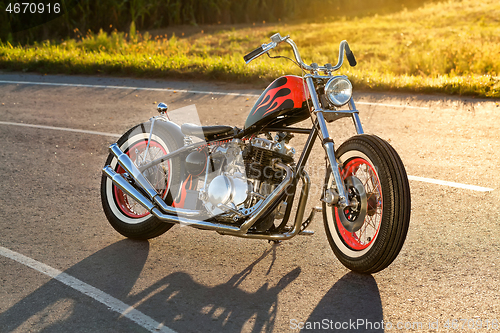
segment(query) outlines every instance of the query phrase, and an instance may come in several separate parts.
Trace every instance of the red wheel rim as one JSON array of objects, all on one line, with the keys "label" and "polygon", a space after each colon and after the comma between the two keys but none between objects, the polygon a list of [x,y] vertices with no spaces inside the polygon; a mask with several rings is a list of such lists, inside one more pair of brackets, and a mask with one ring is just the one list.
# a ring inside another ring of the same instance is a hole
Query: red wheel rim
[{"label": "red wheel rim", "polygon": [[362,182],[365,188],[367,195],[367,199],[369,202],[369,209],[371,214],[367,214],[363,224],[359,230],[355,232],[350,232],[344,228],[339,217],[339,210],[335,206],[335,212],[336,224],[338,232],[345,244],[354,250],[363,250],[369,247],[373,242],[378,234],[381,225],[383,202],[380,181],[374,168],[369,162],[362,158],[358,157],[351,160],[346,164],[341,172],[343,179],[352,176],[359,178]]},{"label": "red wheel rim", "polygon": [[[120,211],[125,215],[131,218],[136,218],[136,219],[144,217],[151,213],[145,209],[133,199],[131,198],[120,189],[113,184],[113,192],[115,201]],[[132,159],[130,160],[135,161],[137,157],[136,150],[141,153],[147,148],[147,140],[133,144],[125,153]],[[151,141],[148,153],[154,149],[159,149],[162,155],[167,154],[165,149],[158,143],[154,141]],[[159,184],[153,184],[156,189],[166,187],[159,192],[164,199],[168,192],[168,183],[164,186],[160,187]],[[169,173],[170,169],[170,162],[164,162],[168,171],[166,178],[168,182],[170,175]],[[120,173],[125,173],[125,171],[119,164],[115,172]]]}]

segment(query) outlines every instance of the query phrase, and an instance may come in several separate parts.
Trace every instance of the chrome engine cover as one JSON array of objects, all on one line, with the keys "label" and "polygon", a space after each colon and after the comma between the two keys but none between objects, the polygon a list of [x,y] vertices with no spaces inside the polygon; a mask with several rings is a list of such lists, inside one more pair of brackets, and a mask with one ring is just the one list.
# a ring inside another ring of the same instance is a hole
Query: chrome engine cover
[{"label": "chrome engine cover", "polygon": [[232,176],[220,175],[213,179],[210,183],[207,191],[208,197],[209,202],[217,208],[218,204],[231,205],[231,203],[237,206],[245,202],[247,198],[248,194],[248,182],[245,180],[238,177]]},{"label": "chrome engine cover", "polygon": [[232,216],[236,212],[243,208],[249,199],[253,184],[247,180],[245,173],[245,166],[242,159],[241,141],[237,140],[233,140],[226,145],[215,148],[212,152],[212,157],[225,160],[224,167],[212,173],[207,174],[205,186],[201,199],[205,208],[209,214],[213,216],[228,213]]}]

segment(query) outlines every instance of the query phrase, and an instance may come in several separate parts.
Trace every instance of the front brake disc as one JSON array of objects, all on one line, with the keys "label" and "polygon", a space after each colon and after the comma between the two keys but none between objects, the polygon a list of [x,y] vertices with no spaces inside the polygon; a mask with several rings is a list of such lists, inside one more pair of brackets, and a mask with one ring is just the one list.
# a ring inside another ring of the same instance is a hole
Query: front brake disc
[{"label": "front brake disc", "polygon": [[354,205],[346,207],[342,209],[338,209],[338,214],[341,222],[345,229],[352,233],[358,231],[363,224],[367,213],[368,204],[367,201],[367,194],[363,183],[356,176],[350,176],[345,179],[345,182],[349,197],[349,201],[354,203]]}]

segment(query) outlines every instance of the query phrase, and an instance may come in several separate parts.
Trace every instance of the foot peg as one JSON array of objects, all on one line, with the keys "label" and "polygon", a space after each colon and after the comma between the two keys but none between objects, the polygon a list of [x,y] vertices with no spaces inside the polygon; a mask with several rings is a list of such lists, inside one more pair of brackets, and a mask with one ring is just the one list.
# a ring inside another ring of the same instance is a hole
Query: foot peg
[{"label": "foot peg", "polygon": [[314,235],[314,231],[310,230],[305,230],[309,225],[317,212],[321,212],[323,208],[319,207],[314,207],[311,211],[310,215],[308,217],[302,224],[301,229],[299,233],[299,235]]}]

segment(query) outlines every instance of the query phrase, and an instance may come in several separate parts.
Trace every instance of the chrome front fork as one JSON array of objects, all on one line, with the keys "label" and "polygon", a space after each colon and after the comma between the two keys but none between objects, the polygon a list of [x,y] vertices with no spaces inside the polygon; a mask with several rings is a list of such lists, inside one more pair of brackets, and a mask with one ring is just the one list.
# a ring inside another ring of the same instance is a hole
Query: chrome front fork
[{"label": "chrome front fork", "polygon": [[349,202],[346,189],[345,189],[343,180],[342,179],[338,163],[335,154],[335,149],[333,139],[330,138],[326,124],[322,113],[320,110],[317,114],[318,123],[321,131],[322,139],[322,144],[325,151],[327,155],[328,160],[331,167],[332,173],[337,189],[339,195],[338,204],[341,208],[343,208],[349,205]]},{"label": "chrome front fork", "polygon": [[[316,116],[323,147],[326,153],[332,172],[339,196],[337,204],[342,208],[350,205],[346,188],[345,188],[343,180],[341,176],[340,167],[335,155],[335,148],[333,139],[330,137],[325,119],[323,113],[324,111],[321,106],[317,95],[312,76],[306,74],[306,82],[311,98]],[[352,117],[356,130],[358,134],[364,134],[359,116],[352,99],[351,99],[349,103],[350,112],[344,112]]]}]

